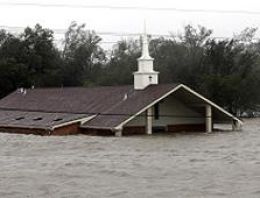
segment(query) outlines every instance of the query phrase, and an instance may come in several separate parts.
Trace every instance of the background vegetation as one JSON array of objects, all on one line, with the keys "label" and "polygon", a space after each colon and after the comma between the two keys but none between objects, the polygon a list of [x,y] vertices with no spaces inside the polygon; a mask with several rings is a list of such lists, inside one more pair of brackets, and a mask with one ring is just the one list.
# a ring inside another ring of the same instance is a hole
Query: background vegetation
[{"label": "background vegetation", "polygon": [[[13,35],[0,29],[0,97],[3,97],[18,88],[45,87],[113,85],[129,84],[133,84],[133,78],[132,73],[137,70],[137,63],[136,59],[140,56],[140,40],[120,41],[115,45],[109,54],[101,48],[100,43],[101,39],[94,31],[86,30],[84,25],[79,25],[73,22],[68,29],[65,35],[64,48],[59,50],[54,43],[54,35],[51,30],[45,29],[38,24],[33,28],[26,28],[23,33],[18,36]],[[236,114],[248,110],[254,109],[260,102],[260,41],[255,41],[254,38],[257,29],[253,28],[247,28],[239,34],[230,39],[218,40],[211,37],[213,31],[200,26],[196,28],[189,25],[184,28],[184,33],[167,39],[163,37],[151,40],[150,49],[150,53],[155,59],[155,69],[160,72],[160,79],[161,83],[181,82],[187,85],[219,104],[223,106],[228,110]]]}]

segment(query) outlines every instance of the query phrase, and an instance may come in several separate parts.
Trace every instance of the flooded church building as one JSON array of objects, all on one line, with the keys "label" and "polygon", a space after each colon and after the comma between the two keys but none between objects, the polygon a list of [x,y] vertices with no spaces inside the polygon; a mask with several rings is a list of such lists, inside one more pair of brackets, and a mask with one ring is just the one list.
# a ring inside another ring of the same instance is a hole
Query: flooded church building
[{"label": "flooded church building", "polygon": [[153,70],[153,58],[149,55],[147,34],[145,32],[142,37],[142,55],[138,60],[138,71],[134,72],[134,84],[123,86],[111,86],[87,88],[82,87],[68,88],[50,88],[18,89],[0,101],[0,131],[10,133],[34,134],[43,135],[66,135],[77,134],[100,135],[113,135],[118,136],[134,134],[152,134],[156,132],[202,131],[209,132],[213,132],[215,123],[227,123],[233,126],[233,130],[239,130],[243,122],[224,109],[187,86],[179,83],[167,84],[159,84],[159,72]]}]

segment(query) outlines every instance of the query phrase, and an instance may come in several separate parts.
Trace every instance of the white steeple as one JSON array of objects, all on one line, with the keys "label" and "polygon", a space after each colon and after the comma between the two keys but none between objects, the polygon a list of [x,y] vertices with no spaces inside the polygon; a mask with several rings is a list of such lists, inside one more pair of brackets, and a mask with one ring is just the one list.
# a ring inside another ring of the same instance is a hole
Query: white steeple
[{"label": "white steeple", "polygon": [[138,59],[152,59],[149,54],[149,44],[147,35],[146,30],[146,22],[144,22],[144,31],[142,37],[142,54],[140,58]]},{"label": "white steeple", "polygon": [[137,90],[142,90],[146,88],[148,86],[152,84],[158,84],[158,76],[159,72],[154,71],[153,66],[153,60],[154,60],[149,54],[149,44],[147,35],[146,30],[146,26],[144,23],[144,32],[142,36],[142,54],[140,58],[138,58],[138,71],[136,72],[134,72],[134,88]]}]

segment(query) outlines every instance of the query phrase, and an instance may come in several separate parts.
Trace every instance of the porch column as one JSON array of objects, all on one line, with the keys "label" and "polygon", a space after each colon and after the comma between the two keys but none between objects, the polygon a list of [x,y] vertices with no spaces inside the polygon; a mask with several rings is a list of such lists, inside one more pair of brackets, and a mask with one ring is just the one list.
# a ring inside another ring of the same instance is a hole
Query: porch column
[{"label": "porch column", "polygon": [[236,120],[232,120],[232,129],[233,131],[237,131],[241,130],[241,124]]},{"label": "porch column", "polygon": [[151,135],[152,133],[152,108],[151,106],[148,110],[147,108],[146,117],[146,134]]},{"label": "porch column", "polygon": [[121,137],[122,135],[122,130],[124,129],[117,129],[115,132],[115,136],[117,137]]},{"label": "porch column", "polygon": [[206,121],[205,119],[206,123],[205,121],[206,125],[206,132],[210,133],[211,131],[212,133],[212,107],[210,105],[206,105]]}]

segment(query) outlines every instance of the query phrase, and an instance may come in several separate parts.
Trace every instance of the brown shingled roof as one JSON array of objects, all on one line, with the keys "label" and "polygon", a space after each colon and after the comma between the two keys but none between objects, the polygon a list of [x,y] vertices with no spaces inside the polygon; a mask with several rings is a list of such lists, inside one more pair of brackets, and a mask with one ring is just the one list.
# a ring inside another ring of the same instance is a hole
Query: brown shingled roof
[{"label": "brown shingled roof", "polygon": [[87,113],[85,112],[101,113],[105,111],[112,106],[113,106],[122,100],[125,94],[129,94],[134,91],[132,86],[122,86],[112,87],[107,86],[107,87],[81,88],[46,88],[28,89],[24,95],[18,90],[9,95],[1,100],[0,101],[0,109],[17,110],[37,111],[42,112],[50,112],[73,113]]},{"label": "brown shingled roof", "polygon": [[102,114],[97,116],[89,122],[85,123],[82,127],[93,128],[103,127],[104,128],[114,128],[133,115],[134,115],[147,106],[172,90],[178,85],[176,84],[163,84],[159,85],[151,85],[147,88],[143,90],[130,92],[132,93],[128,95],[126,100],[122,100],[122,101],[106,111]]},{"label": "brown shingled roof", "polygon": [[50,129],[53,127],[60,125],[65,124],[69,122],[82,119],[88,117],[88,115],[84,114],[76,114],[54,113],[33,112],[19,111],[9,111],[1,110],[0,113],[0,126],[3,127],[15,127],[24,128],[45,129]]},{"label": "brown shingled roof", "polygon": [[[143,90],[134,90],[133,85],[125,86],[119,86],[87,88],[57,88],[31,89],[26,91],[26,94],[23,94],[18,90],[14,92],[0,101],[0,110],[10,111],[14,110],[30,112],[78,114],[93,114],[98,115],[82,127],[113,128],[148,105],[155,100],[161,97],[176,87],[178,84],[160,84],[158,85],[151,85]],[[29,126],[34,123],[28,123]]]}]

